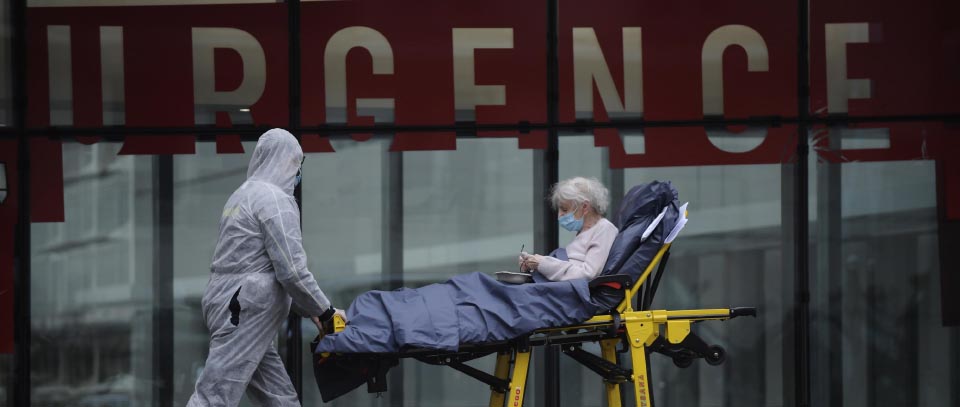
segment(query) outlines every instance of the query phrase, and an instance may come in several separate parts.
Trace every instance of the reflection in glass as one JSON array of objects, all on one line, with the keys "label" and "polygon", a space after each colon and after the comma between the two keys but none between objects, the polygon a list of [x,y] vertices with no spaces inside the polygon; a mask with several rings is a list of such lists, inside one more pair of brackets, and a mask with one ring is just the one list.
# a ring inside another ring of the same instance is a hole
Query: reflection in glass
[{"label": "reflection in glass", "polygon": [[784,262],[783,249],[790,236],[785,237],[781,219],[781,168],[779,164],[763,165],[683,167],[626,170],[625,179],[628,186],[655,179],[672,181],[677,188],[682,202],[690,202],[690,221],[673,247],[666,273],[653,304],[654,309],[722,308],[734,306],[754,306],[763,311],[763,319],[739,318],[730,321],[698,324],[697,332],[708,343],[720,345],[727,350],[728,362],[715,368],[701,361],[686,369],[678,369],[667,357],[652,358],[657,401],[663,405],[710,405],[724,399],[724,405],[784,405],[784,326],[793,323],[786,315],[792,304],[793,275],[790,264]]},{"label": "reflection in glass", "polygon": [[12,382],[13,360],[14,354],[0,354],[0,406],[7,406],[9,401],[12,397],[12,386],[9,386]]},{"label": "reflection in glass", "polygon": [[146,156],[118,156],[119,143],[102,143],[87,145],[63,142],[64,165],[65,223],[33,223],[31,235],[32,366],[31,370],[32,399],[35,405],[54,406],[98,405],[148,405],[152,396],[152,330],[153,194],[153,158]]},{"label": "reflection in glass", "polygon": [[[521,246],[533,247],[533,151],[518,149],[514,138],[498,139],[458,139],[456,151],[408,152],[403,157],[403,268],[405,285],[413,287],[444,280],[453,275],[477,271],[491,273],[501,270],[514,270],[517,266],[517,254]],[[489,388],[476,380],[447,367],[413,363],[404,363],[405,400],[416,400],[416,405],[469,405],[489,398]],[[488,356],[469,364],[487,372],[493,371],[494,357]],[[532,403],[533,391],[525,402]],[[535,383],[532,374],[527,383]]]},{"label": "reflection in glass", "polygon": [[[811,279],[811,371],[822,373],[811,377],[813,404],[824,406],[867,406],[881,404],[912,406],[952,406],[960,378],[960,364],[955,356],[960,349],[960,331],[955,327],[945,327],[941,325],[940,274],[937,233],[936,164],[928,159],[893,161],[858,162],[850,159],[863,149],[887,149],[891,148],[890,132],[883,128],[871,129],[830,128],[828,132],[818,132],[815,140],[823,141],[810,157]],[[920,145],[922,137],[935,131],[918,124],[909,126],[910,133],[915,134],[914,144]],[[912,141],[901,129],[900,147]]]},{"label": "reflection in glass", "polygon": [[[460,139],[456,151],[388,153],[389,140],[374,139],[366,142],[343,141],[335,144],[336,153],[312,155],[304,164],[303,206],[304,240],[311,266],[320,284],[336,306],[345,307],[361,292],[400,286],[415,287],[444,280],[452,275],[474,271],[493,272],[514,267],[516,253],[523,242],[532,247],[532,151],[517,149],[515,139]],[[402,389],[394,388],[380,400],[361,388],[333,402],[334,406],[386,405],[401,392],[408,406],[459,405],[489,398],[489,389],[475,380],[445,367],[403,362],[397,369],[403,373]],[[304,405],[320,405],[309,360],[304,358]],[[402,187],[403,202],[398,205],[389,201],[389,189]],[[397,258],[390,250],[402,250],[400,270],[391,270],[387,262]],[[470,363],[481,369],[492,369],[493,359],[482,359]],[[308,343],[316,333],[315,328],[304,323],[304,343]],[[402,216],[402,229],[390,229],[391,216]],[[402,178],[388,176],[402,170]],[[392,179],[402,185],[389,185]],[[400,248],[390,243],[404,243]]]},{"label": "reflection in glass", "polygon": [[404,154],[404,265],[405,279],[409,281],[415,276],[423,276],[424,281],[443,280],[452,275],[477,271],[491,272],[516,267],[516,254],[523,243],[532,246],[533,227],[532,210],[532,151],[517,149],[515,139],[460,139],[457,151],[427,152],[410,152]]},{"label": "reflection in glass", "polygon": [[[383,275],[381,263],[384,173],[387,162],[389,140],[373,139],[362,143],[350,141],[333,141],[335,153],[309,154],[303,165],[302,194],[302,218],[303,244],[307,255],[308,265],[319,285],[335,307],[345,309],[358,294],[372,289],[387,289],[391,284]],[[310,352],[305,347],[303,354],[303,406],[320,406],[321,402],[313,372]],[[370,406],[387,405],[388,395],[380,399],[366,393],[364,387],[333,401],[332,406]],[[308,319],[301,323],[304,344],[309,344],[318,333],[315,327]]]}]

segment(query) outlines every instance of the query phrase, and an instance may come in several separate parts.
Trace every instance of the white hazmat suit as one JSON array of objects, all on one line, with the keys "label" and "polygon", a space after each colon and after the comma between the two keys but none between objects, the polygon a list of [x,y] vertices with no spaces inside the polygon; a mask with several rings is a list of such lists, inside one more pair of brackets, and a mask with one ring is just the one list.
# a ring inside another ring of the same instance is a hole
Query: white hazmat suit
[{"label": "white hazmat suit", "polygon": [[294,310],[305,317],[329,318],[335,312],[307,267],[307,260],[302,245],[299,210],[292,195],[303,154],[298,142],[289,132],[281,129],[272,129],[263,134],[256,145],[248,170],[247,179],[229,198],[223,210],[219,225],[219,236],[211,267],[211,275],[202,300],[204,318],[211,335],[209,355],[187,407],[238,405],[244,391],[257,403],[266,406],[300,406],[297,396],[274,345],[278,330],[291,309],[291,297]]}]

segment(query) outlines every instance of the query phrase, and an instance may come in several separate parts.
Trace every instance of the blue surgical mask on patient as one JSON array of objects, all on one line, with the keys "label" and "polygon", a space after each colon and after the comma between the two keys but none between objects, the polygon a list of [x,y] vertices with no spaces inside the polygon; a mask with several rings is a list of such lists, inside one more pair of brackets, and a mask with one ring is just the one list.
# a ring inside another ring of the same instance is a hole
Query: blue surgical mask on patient
[{"label": "blue surgical mask on patient", "polygon": [[565,229],[572,232],[579,232],[582,228],[584,223],[583,219],[576,219],[573,214],[576,210],[576,209],[558,218],[559,225]]}]

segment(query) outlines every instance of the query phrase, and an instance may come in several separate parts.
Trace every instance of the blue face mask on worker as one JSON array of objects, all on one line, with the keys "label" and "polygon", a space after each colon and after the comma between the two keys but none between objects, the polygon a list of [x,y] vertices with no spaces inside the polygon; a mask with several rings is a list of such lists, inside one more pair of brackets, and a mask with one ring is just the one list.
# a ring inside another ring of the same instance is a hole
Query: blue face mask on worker
[{"label": "blue face mask on worker", "polygon": [[574,212],[576,212],[579,207],[574,209],[562,216],[558,218],[559,225],[565,229],[572,232],[578,232],[582,229],[584,221],[583,219],[576,219],[574,216]]},{"label": "blue face mask on worker", "polygon": [[305,156],[302,160],[301,158],[301,164],[296,175],[295,180],[295,187],[299,185],[301,185],[300,184],[302,180],[302,171],[303,163],[305,160]]}]

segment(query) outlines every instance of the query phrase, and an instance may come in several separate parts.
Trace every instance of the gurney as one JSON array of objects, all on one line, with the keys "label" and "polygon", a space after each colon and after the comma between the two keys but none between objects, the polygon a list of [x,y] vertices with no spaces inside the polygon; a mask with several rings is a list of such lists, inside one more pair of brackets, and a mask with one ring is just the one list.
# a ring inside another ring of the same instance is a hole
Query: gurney
[{"label": "gurney", "polygon": [[[694,325],[702,321],[725,320],[741,316],[756,316],[756,310],[750,307],[689,310],[650,310],[651,305],[668,260],[673,239],[686,221],[685,204],[682,219],[637,279],[623,273],[600,276],[589,283],[591,289],[601,290],[609,297],[612,291],[622,299],[603,314],[574,325],[543,329],[506,341],[462,345],[455,351],[414,348],[391,353],[314,353],[315,376],[324,401],[329,401],[365,382],[369,393],[387,392],[386,372],[402,358],[410,358],[428,364],[449,366],[489,386],[491,390],[489,406],[521,406],[526,392],[526,381],[533,349],[538,346],[559,345],[561,351],[599,376],[606,390],[608,406],[622,406],[620,386],[628,386],[633,392],[638,406],[651,407],[653,403],[651,391],[648,360],[651,353],[659,353],[671,358],[676,366],[684,368],[701,358],[711,366],[725,362],[726,354],[721,346],[708,344],[691,330]],[[491,354],[497,354],[494,371],[489,374],[465,363]],[[584,343],[600,343],[600,356],[582,348]],[[338,317],[333,320],[332,333],[345,330],[344,321]],[[618,357],[622,353],[627,354],[632,367],[628,368]],[[329,374],[329,364],[337,364],[336,375]],[[319,339],[310,346],[315,350]]]}]

